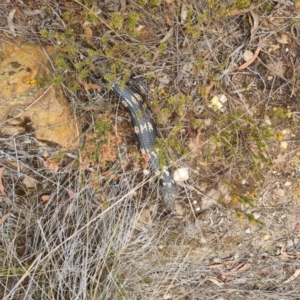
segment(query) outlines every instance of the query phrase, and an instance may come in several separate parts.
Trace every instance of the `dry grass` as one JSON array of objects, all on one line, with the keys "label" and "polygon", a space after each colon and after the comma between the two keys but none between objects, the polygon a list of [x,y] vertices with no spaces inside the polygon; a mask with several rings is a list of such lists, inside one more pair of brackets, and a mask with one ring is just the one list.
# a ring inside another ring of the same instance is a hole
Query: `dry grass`
[{"label": "dry grass", "polygon": [[[85,20],[93,34],[92,43],[117,73],[111,75],[126,79],[134,74],[145,78],[149,85],[149,104],[155,114],[162,138],[160,146],[169,157],[173,169],[184,167],[189,168],[190,178],[181,189],[178,199],[182,212],[181,216],[167,215],[160,203],[158,183],[155,179],[143,175],[133,133],[128,130],[129,117],[106,89],[85,91],[77,82],[86,80],[87,64],[76,68],[81,59],[77,50],[67,59],[63,56],[56,60],[56,70],[53,81],[59,82],[71,99],[75,114],[83,120],[86,144],[80,149],[59,149],[50,145],[46,147],[53,162],[60,166],[58,171],[46,168],[39,144],[31,134],[0,138],[0,165],[6,167],[1,177],[7,195],[0,195],[0,293],[7,299],[269,299],[299,299],[299,278],[291,277],[300,267],[299,152],[299,47],[297,38],[299,15],[292,1],[163,1],[123,1],[91,2],[63,1],[59,5],[47,0],[15,5],[20,11],[42,9],[45,13],[23,19],[17,14],[13,21],[19,39],[56,44],[59,38],[61,54],[73,38],[86,38],[81,20]],[[92,145],[104,142],[95,133],[101,129],[101,136],[121,134],[123,143],[114,143],[111,150],[118,158],[101,166],[86,154]],[[0,3],[0,35],[10,35],[6,18],[14,6]],[[243,55],[246,49],[254,53],[260,47],[260,53],[249,66],[237,69],[244,64]],[[29,173],[40,183],[33,189],[27,189],[21,181]],[[212,97],[222,95],[227,98],[221,110],[211,103]],[[283,44],[279,38],[283,32],[290,37],[288,44]],[[65,67],[70,69],[71,77],[60,79]],[[48,29],[43,38],[35,30]],[[66,11],[73,12],[73,16],[61,17]],[[70,28],[74,30],[67,38],[64,34]],[[90,164],[86,169],[78,162]],[[102,12],[96,17],[92,12]],[[16,155],[16,149],[24,151]]]}]

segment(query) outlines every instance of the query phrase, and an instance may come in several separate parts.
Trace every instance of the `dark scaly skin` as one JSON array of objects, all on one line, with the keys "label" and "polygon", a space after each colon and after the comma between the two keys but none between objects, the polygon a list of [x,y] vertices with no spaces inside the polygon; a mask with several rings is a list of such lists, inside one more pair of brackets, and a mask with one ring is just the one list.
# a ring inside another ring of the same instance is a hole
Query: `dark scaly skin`
[{"label": "dark scaly skin", "polygon": [[[157,151],[154,149],[157,145],[156,140],[158,136],[155,122],[154,121],[148,108],[143,106],[143,100],[140,94],[134,92],[133,90],[126,86],[122,90],[117,83],[114,83],[111,90],[120,98],[122,103],[128,112],[131,118],[131,122],[138,142],[141,153],[149,156],[149,163],[151,171],[157,175],[160,174]],[[164,203],[167,208],[172,210],[174,205],[174,198],[176,195],[176,187],[172,179],[169,169],[166,166],[162,168],[161,176],[162,192]]]},{"label": "dark scaly skin", "polygon": [[[160,181],[162,186],[162,195],[164,204],[168,210],[174,210],[174,203],[177,193],[177,189],[171,176],[171,173],[167,167],[167,166],[162,167],[162,171],[160,171],[157,152],[157,144],[156,140],[158,136],[156,125],[149,109],[144,105],[142,96],[127,85],[121,87],[117,82],[111,82],[106,79],[106,84],[110,86],[115,95],[118,97],[130,116],[132,125],[138,142],[141,153],[148,156],[148,161],[151,171],[160,177]],[[103,67],[102,62],[95,58],[94,63],[96,67],[95,74],[100,75],[100,77],[105,78],[105,76],[110,71]],[[98,81],[94,78],[93,76],[93,81]]]},{"label": "dark scaly skin", "polygon": [[[155,148],[157,144],[156,140],[158,136],[155,123],[148,108],[143,105],[143,100],[141,95],[135,92],[127,86],[121,88],[118,83],[114,83],[111,88],[115,95],[120,99],[122,104],[130,115],[131,123],[137,139],[141,153],[149,157],[148,161],[151,171],[160,177],[162,188],[162,195],[164,203],[167,209],[174,210],[174,199],[177,193],[177,189],[169,170],[165,165],[162,169],[162,172],[160,172],[158,161],[158,156]],[[94,83],[98,81],[93,78]]]}]

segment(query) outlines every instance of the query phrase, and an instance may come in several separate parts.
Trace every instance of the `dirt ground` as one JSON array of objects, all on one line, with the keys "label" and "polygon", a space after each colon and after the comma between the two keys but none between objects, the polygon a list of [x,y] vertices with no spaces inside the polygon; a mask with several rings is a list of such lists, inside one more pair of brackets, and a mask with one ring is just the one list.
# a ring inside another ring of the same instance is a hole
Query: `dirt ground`
[{"label": "dirt ground", "polygon": [[[0,2],[0,37],[2,42],[20,48],[22,43],[55,49],[56,54],[46,55],[43,63],[51,72],[21,81],[18,85],[28,85],[41,95],[52,85],[64,92],[73,121],[74,142],[64,143],[37,138],[37,125],[28,111],[32,104],[17,107],[22,96],[9,97],[4,93],[5,83],[0,92],[0,103],[4,112],[10,101],[19,112],[16,118],[9,115],[1,121],[0,152],[0,292],[4,299],[183,299],[187,300],[206,299],[299,299],[300,251],[300,133],[300,89],[300,1],[229,0],[225,1],[174,0],[50,1],[49,0]],[[146,86],[146,102],[153,114],[160,134],[158,142],[162,157],[167,157],[172,173],[184,172],[188,178],[176,180],[178,195],[174,201],[175,211],[169,212],[163,206],[158,178],[142,170],[147,164],[139,152],[128,114],[107,86],[96,85],[90,80],[93,67],[81,57],[78,40],[92,46],[101,59],[110,65],[113,79],[127,81],[132,77],[142,79]],[[7,124],[24,129],[8,134]],[[14,73],[5,85],[11,85]]]}]

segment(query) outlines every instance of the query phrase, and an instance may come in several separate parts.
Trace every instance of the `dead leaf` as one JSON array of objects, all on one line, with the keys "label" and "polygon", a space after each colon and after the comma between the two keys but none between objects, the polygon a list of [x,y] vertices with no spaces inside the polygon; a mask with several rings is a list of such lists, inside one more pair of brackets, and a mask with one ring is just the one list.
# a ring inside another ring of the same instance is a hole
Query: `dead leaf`
[{"label": "dead leaf", "polygon": [[84,26],[84,36],[87,37],[92,37],[93,35],[93,31],[90,27],[86,26],[85,28]]},{"label": "dead leaf", "polygon": [[37,181],[33,178],[29,176],[25,176],[23,180],[22,181],[23,184],[28,188],[35,188],[37,184]]},{"label": "dead leaf", "polygon": [[221,281],[216,278],[218,277],[207,277],[206,281],[207,280],[208,280],[216,285],[221,288],[223,287],[224,283],[220,282]]},{"label": "dead leaf", "polygon": [[42,202],[46,202],[50,200],[50,195],[42,195],[41,198]]},{"label": "dead leaf", "polygon": [[182,3],[181,12],[181,16],[180,14],[181,18],[181,24],[184,24],[188,14],[188,10],[186,6],[183,4]]},{"label": "dead leaf", "polygon": [[214,199],[206,197],[203,197],[201,203],[201,208],[199,209],[206,210],[207,210],[213,206],[215,206],[217,203]]},{"label": "dead leaf", "polygon": [[146,209],[143,209],[140,216],[138,221],[143,224],[148,226],[152,226],[152,222],[150,210]]},{"label": "dead leaf", "polygon": [[200,147],[200,144],[201,140],[200,142],[201,132],[201,127],[198,127],[197,129],[197,133],[194,141],[196,148]]},{"label": "dead leaf", "polygon": [[172,25],[169,30],[163,39],[159,42],[160,44],[164,43],[173,36],[174,32],[174,28]]},{"label": "dead leaf", "polygon": [[136,27],[136,31],[140,32],[146,27],[143,25],[138,25],[138,27]]},{"label": "dead leaf", "polygon": [[171,27],[174,25],[172,21],[170,19],[167,14],[164,14],[164,17],[168,25]]},{"label": "dead leaf", "polygon": [[13,8],[9,13],[7,18],[7,22],[9,30],[15,38],[17,36],[15,30],[15,26],[13,20],[14,16],[16,12],[15,8],[14,10]]},{"label": "dead leaf", "polygon": [[250,11],[249,12],[249,22],[251,23],[250,38],[250,44],[253,39],[255,34],[255,33],[258,28],[259,23],[258,21],[258,17],[252,10]]},{"label": "dead leaf", "polygon": [[229,275],[233,275],[231,274],[237,272],[245,271],[251,268],[251,264],[247,263],[242,263],[240,264],[236,267],[227,272],[222,273],[222,275],[221,276],[224,281],[229,281],[233,278]]},{"label": "dead leaf", "polygon": [[151,39],[153,36],[152,32],[150,31],[149,27],[143,25],[139,25],[136,27],[136,31],[139,33],[138,37],[141,41],[145,41]]},{"label": "dead leaf", "polygon": [[284,280],[283,284],[286,284],[296,279],[300,274],[300,269],[299,269],[295,271],[294,274],[285,281]]},{"label": "dead leaf", "polygon": [[154,63],[156,61],[160,54],[161,53],[159,49],[157,49],[152,59],[152,63]]},{"label": "dead leaf", "polygon": [[68,194],[70,198],[74,197],[75,194],[72,190],[68,189],[67,190]]},{"label": "dead leaf", "polygon": [[69,203],[65,211],[65,214],[66,216],[74,212],[75,206],[73,202],[71,203]]},{"label": "dead leaf", "polygon": [[203,58],[207,56],[211,53],[210,49],[206,49],[208,50],[204,50],[201,54],[201,55]]},{"label": "dead leaf", "polygon": [[288,34],[282,33],[280,36],[276,37],[276,40],[281,44],[287,44],[291,43],[291,39],[290,36],[286,35]]},{"label": "dead leaf", "polygon": [[5,169],[5,167],[1,167],[3,168],[0,168],[0,193],[4,196],[6,196],[7,195],[5,191],[5,189],[2,182],[2,176]]},{"label": "dead leaf", "polygon": [[299,186],[295,188],[293,192],[295,196],[296,195],[300,195],[300,186]]},{"label": "dead leaf", "polygon": [[7,213],[1,217],[0,220],[0,225],[4,223],[7,218],[9,217],[10,213]]},{"label": "dead leaf", "polygon": [[294,11],[298,14],[300,14],[300,2],[296,2],[295,5],[295,10]]},{"label": "dead leaf", "polygon": [[259,43],[255,52],[252,58],[237,68],[236,70],[242,70],[246,68],[251,64],[254,62],[258,55],[261,49],[260,45],[261,43],[261,39],[259,36]]},{"label": "dead leaf", "polygon": [[300,231],[300,223],[299,222],[295,224],[293,231],[294,234],[298,234]]},{"label": "dead leaf", "polygon": [[286,260],[291,259],[295,259],[296,257],[296,255],[291,255],[287,254],[286,249],[286,243],[285,243],[280,250],[281,258],[281,259]]},{"label": "dead leaf", "polygon": [[101,89],[101,86],[97,85],[98,84],[89,83],[82,81],[80,81],[80,83],[84,88],[87,92],[88,91],[94,89],[98,90]]},{"label": "dead leaf", "polygon": [[199,161],[199,166],[203,167],[207,167],[207,162],[203,161]]},{"label": "dead leaf", "polygon": [[268,50],[268,53],[272,53],[280,49],[282,47],[278,44],[274,45],[272,45],[268,48],[267,52]]},{"label": "dead leaf", "polygon": [[205,91],[205,95],[204,100],[207,100],[209,95],[210,95],[211,92],[213,87],[214,87],[215,83],[214,81],[211,81],[209,85],[207,87],[206,85]]},{"label": "dead leaf", "polygon": [[224,267],[238,262],[240,260],[236,259],[235,260],[227,261],[224,262],[224,263],[212,265],[207,267],[210,269],[215,269]]}]

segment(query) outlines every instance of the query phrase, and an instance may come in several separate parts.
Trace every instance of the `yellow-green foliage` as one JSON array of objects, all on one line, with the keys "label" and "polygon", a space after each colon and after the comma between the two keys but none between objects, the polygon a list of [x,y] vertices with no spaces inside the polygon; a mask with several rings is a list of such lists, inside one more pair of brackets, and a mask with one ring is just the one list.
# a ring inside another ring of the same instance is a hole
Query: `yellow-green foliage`
[{"label": "yellow-green foliage", "polygon": [[119,30],[123,27],[124,19],[121,13],[117,12],[116,12],[111,15],[110,24],[113,29],[118,30]]},{"label": "yellow-green foliage", "polygon": [[161,43],[158,47],[159,52],[161,52],[161,53],[165,51],[167,47],[167,44],[165,43]]},{"label": "yellow-green foliage", "polygon": [[84,146],[81,152],[81,166],[85,168],[89,166],[89,165],[94,166],[99,165],[101,171],[105,170],[111,163],[116,161],[117,156],[116,147],[120,142],[121,140],[119,136],[111,133],[111,122],[109,118],[105,115],[104,115],[95,122],[94,132],[90,132],[86,133],[86,141]]},{"label": "yellow-green foliage", "polygon": [[248,7],[249,5],[250,7],[251,1],[249,0],[236,0],[235,3],[236,7],[239,9],[243,9]]},{"label": "yellow-green foliage", "polygon": [[217,155],[225,163],[227,159],[234,159],[239,162],[240,165],[243,162],[249,169],[256,178],[260,179],[260,168],[261,164],[271,164],[271,162],[265,153],[268,140],[275,139],[275,135],[269,126],[260,124],[257,120],[237,110],[229,115],[218,112],[214,114],[214,124],[215,132],[212,136],[211,143],[215,144],[214,153],[208,152],[206,159],[212,160]]},{"label": "yellow-green foliage", "polygon": [[86,15],[85,20],[89,22],[90,22],[94,25],[98,24],[99,20],[99,19],[96,13],[92,12],[90,12]]},{"label": "yellow-green foliage", "polygon": [[159,6],[162,2],[162,0],[149,0],[149,5],[152,6]]},{"label": "yellow-green foliage", "polygon": [[291,111],[289,109],[285,109],[281,107],[277,107],[273,109],[273,112],[271,117],[274,117],[279,119],[283,119],[290,118],[291,116]]},{"label": "yellow-green foliage", "polygon": [[78,22],[78,19],[74,16],[74,12],[70,10],[63,12],[62,15],[62,19],[69,24],[73,24]]}]

